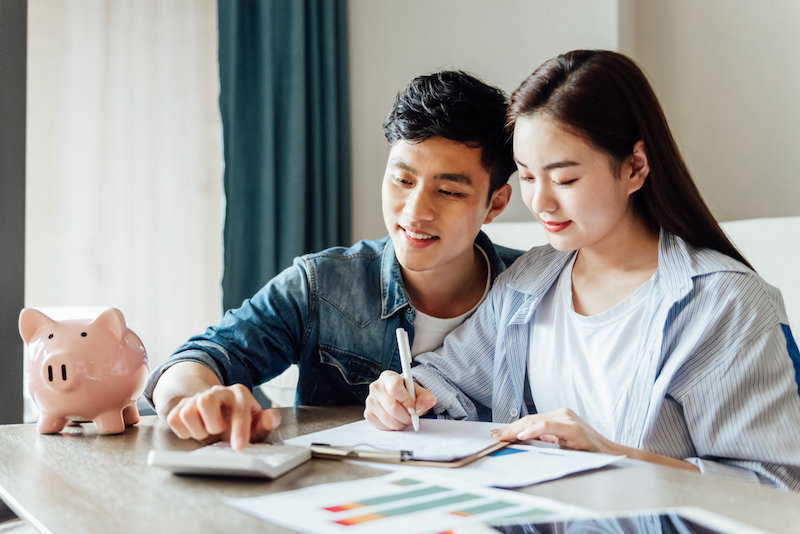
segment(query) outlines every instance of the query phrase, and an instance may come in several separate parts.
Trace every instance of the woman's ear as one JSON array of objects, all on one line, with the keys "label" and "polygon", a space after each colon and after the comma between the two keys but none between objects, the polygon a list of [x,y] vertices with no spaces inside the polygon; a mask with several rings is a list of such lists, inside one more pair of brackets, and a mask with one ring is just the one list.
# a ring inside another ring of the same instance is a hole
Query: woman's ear
[{"label": "woman's ear", "polygon": [[649,174],[649,164],[643,141],[640,140],[635,143],[632,153],[625,161],[622,167],[622,173],[621,178],[627,180],[629,184],[629,195],[642,188]]}]

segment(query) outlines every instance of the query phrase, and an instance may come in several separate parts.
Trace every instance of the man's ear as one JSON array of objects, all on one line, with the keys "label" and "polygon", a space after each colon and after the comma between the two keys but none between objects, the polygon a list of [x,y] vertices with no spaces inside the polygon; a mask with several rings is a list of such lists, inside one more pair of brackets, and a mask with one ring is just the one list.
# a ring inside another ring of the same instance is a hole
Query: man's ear
[{"label": "man's ear", "polygon": [[512,188],[510,184],[505,184],[493,193],[489,203],[490,207],[483,224],[488,224],[504,210],[508,204],[510,200],[512,192]]},{"label": "man's ear", "polygon": [[621,178],[629,182],[629,195],[637,191],[642,188],[649,174],[649,163],[645,149],[644,143],[640,140],[635,143],[632,153],[623,163],[621,170]]}]

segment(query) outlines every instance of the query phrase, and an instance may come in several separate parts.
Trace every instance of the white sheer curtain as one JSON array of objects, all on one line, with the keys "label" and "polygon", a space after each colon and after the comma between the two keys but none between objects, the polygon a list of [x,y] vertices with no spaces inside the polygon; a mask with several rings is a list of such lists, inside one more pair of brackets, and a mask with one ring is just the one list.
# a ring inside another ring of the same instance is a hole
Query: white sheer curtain
[{"label": "white sheer curtain", "polygon": [[26,307],[118,307],[145,344],[153,369],[183,341],[221,319],[222,230],[223,218],[221,123],[218,108],[218,82],[216,0],[29,0],[28,91],[27,110]]}]

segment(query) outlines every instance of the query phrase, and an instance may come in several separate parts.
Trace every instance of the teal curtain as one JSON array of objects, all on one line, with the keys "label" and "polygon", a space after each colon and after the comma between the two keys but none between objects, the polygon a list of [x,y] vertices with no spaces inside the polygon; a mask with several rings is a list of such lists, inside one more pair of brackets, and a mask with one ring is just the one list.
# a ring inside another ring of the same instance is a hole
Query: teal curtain
[{"label": "teal curtain", "polygon": [[350,244],[350,163],[347,71],[347,25],[345,0],[218,0],[219,39],[220,107],[222,116],[225,166],[224,187],[226,198],[224,245],[223,305],[226,310],[237,307],[283,269],[291,265],[293,257],[332,246]]}]

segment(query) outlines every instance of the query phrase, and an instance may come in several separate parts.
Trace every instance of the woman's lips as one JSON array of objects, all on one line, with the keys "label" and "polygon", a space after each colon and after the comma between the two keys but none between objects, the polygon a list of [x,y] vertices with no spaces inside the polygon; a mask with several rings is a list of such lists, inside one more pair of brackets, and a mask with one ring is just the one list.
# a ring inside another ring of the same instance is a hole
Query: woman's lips
[{"label": "woman's lips", "polygon": [[547,231],[552,233],[556,233],[560,232],[565,229],[570,225],[572,221],[560,222],[561,223],[551,222],[547,222],[543,221],[543,226]]},{"label": "woman's lips", "polygon": [[425,248],[431,245],[440,238],[437,236],[433,236],[429,234],[400,227],[403,236],[406,243],[415,248]]}]

